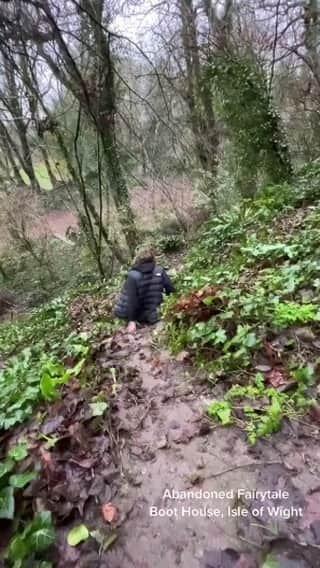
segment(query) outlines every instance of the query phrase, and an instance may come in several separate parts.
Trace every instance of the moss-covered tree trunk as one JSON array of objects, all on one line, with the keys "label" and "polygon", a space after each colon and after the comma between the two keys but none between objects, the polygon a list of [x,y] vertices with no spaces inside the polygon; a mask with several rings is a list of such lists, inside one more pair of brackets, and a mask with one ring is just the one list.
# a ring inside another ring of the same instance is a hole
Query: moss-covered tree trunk
[{"label": "moss-covered tree trunk", "polygon": [[228,134],[232,144],[236,169],[236,182],[240,191],[244,197],[252,197],[256,189],[256,182],[260,175],[269,182],[277,184],[290,179],[292,175],[292,169],[289,151],[281,119],[274,107],[265,76],[255,60],[230,52],[216,59],[213,55],[206,74],[206,80],[211,84],[213,104],[218,102],[220,116],[228,128]]}]

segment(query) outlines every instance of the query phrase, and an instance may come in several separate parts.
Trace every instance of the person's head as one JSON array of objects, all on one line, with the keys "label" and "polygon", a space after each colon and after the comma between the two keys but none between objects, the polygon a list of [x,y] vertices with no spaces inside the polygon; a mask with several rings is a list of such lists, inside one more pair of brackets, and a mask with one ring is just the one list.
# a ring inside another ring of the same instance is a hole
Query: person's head
[{"label": "person's head", "polygon": [[150,262],[155,261],[155,250],[150,246],[141,246],[137,251],[134,260],[134,264],[140,264],[146,262]]}]

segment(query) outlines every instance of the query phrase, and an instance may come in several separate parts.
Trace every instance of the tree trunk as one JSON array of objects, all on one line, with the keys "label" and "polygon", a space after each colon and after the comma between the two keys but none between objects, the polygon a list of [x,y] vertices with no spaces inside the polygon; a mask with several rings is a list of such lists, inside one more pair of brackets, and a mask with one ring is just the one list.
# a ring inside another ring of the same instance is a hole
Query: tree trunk
[{"label": "tree trunk", "polygon": [[119,156],[115,122],[116,108],[116,97],[114,81],[114,71],[110,48],[110,38],[106,36],[102,23],[103,13],[103,0],[97,0],[95,4],[85,3],[86,11],[89,17],[89,22],[95,41],[97,81],[93,92],[87,101],[87,113],[91,116],[100,135],[109,177],[109,184],[113,198],[119,214],[119,219],[125,235],[130,252],[133,256],[137,242],[137,234],[127,186],[123,173]]},{"label": "tree trunk", "polygon": [[[315,97],[316,101],[320,101],[320,56],[319,52],[320,44],[320,10],[318,0],[306,0],[304,8],[305,45],[307,52],[308,62],[315,81],[314,85],[315,91]],[[311,125],[315,146],[319,149],[320,141],[320,121],[319,102],[317,102],[314,109],[311,114]]]},{"label": "tree trunk", "polygon": [[[110,239],[107,231],[100,219],[99,215],[96,209],[89,196],[86,196],[87,204],[89,211],[93,218],[94,224],[100,229],[105,242],[114,252],[115,256],[120,263],[125,263],[126,260],[122,252],[121,248],[116,239],[112,242]],[[81,194],[80,187],[81,183],[79,179],[76,171],[74,167],[70,156],[67,148],[64,142],[63,136],[59,128],[56,128],[55,131],[56,138],[71,178],[80,192]]]},{"label": "tree trunk", "polygon": [[10,64],[10,59],[4,59],[3,60],[5,69],[5,73],[8,92],[8,97],[4,97],[3,101],[6,105],[13,118],[21,147],[23,164],[24,169],[28,176],[32,187],[38,192],[41,190],[34,170],[32,159],[31,151],[27,137],[27,127],[23,118],[24,113],[22,107],[18,90],[14,73],[14,66]]},{"label": "tree trunk", "polygon": [[18,159],[23,169],[23,163],[20,157],[20,154],[14,142],[10,136],[5,126],[0,119],[0,136],[3,146],[3,150],[6,152],[8,159],[13,171],[14,177],[18,185],[25,186],[26,184],[21,175],[15,159],[14,154]]},{"label": "tree trunk", "polygon": [[[134,217],[131,207],[126,182],[122,170],[117,145],[117,141],[114,117],[116,111],[114,86],[113,67],[110,53],[109,36],[107,39],[103,24],[102,25],[104,0],[97,0],[93,2],[82,2],[78,4],[80,15],[88,26],[81,26],[96,39],[95,40],[92,56],[93,63],[96,68],[89,78],[82,73],[73,57],[50,8],[48,1],[44,0],[42,7],[55,38],[56,48],[63,63],[63,68],[56,63],[51,54],[41,48],[41,54],[46,60],[54,75],[71,91],[94,125],[101,137],[109,179],[109,186],[118,211],[120,220],[129,250],[132,254],[135,248],[137,240],[137,234],[134,222]],[[87,42],[87,36],[84,40],[84,46]]]},{"label": "tree trunk", "polygon": [[216,173],[218,160],[217,157],[219,141],[211,97],[211,93],[205,88],[202,78],[199,49],[197,37],[196,10],[194,9],[192,0],[179,0],[179,5],[181,21],[181,34],[186,66],[187,96],[187,102],[190,110],[191,126],[195,140],[196,150],[199,161],[203,169],[209,171],[214,175]]},{"label": "tree trunk", "polygon": [[49,177],[52,187],[53,188],[57,185],[57,180],[54,174],[51,166],[49,157],[45,146],[41,144],[40,149]]}]

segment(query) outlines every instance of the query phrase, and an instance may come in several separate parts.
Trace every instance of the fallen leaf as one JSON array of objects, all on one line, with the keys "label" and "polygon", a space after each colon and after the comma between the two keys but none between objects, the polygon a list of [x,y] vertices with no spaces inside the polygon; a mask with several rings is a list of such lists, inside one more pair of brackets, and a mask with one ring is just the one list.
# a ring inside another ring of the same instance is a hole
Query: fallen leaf
[{"label": "fallen leaf", "polygon": [[92,417],[102,416],[107,408],[108,408],[108,404],[106,402],[102,401],[98,402],[94,402],[89,404],[90,407],[92,412]]},{"label": "fallen leaf", "polygon": [[270,361],[277,362],[279,362],[279,360],[281,357],[280,353],[279,352],[271,343],[267,342],[264,343],[265,350],[267,357]]},{"label": "fallen leaf", "polygon": [[49,469],[52,467],[53,463],[52,457],[51,453],[43,449],[45,448],[41,447],[40,450],[40,455],[43,463],[45,467],[46,467]]},{"label": "fallen leaf", "polygon": [[115,520],[118,514],[116,507],[110,502],[105,504],[102,507],[102,513],[103,517],[106,522],[111,523]]},{"label": "fallen leaf", "polygon": [[300,340],[308,342],[311,342],[317,339],[314,333],[310,328],[306,327],[295,328],[295,334]]},{"label": "fallen leaf", "polygon": [[89,469],[93,467],[96,461],[96,459],[94,458],[85,458],[81,460],[79,460],[71,459],[70,462],[74,463],[79,466],[86,469]]},{"label": "fallen leaf", "polygon": [[274,387],[278,387],[278,386],[286,384],[286,380],[283,374],[280,370],[274,369],[273,370],[267,373],[266,376],[267,382],[271,384]]},{"label": "fallen leaf", "polygon": [[59,415],[52,418],[44,423],[41,429],[43,434],[48,435],[52,434],[52,433],[56,432],[63,422],[64,421],[64,417],[60,415]]},{"label": "fallen leaf", "polygon": [[316,403],[314,403],[310,406],[310,410],[309,411],[312,419],[318,423],[320,423],[320,405]]},{"label": "fallen leaf", "polygon": [[190,352],[189,352],[185,350],[177,354],[176,359],[179,362],[183,362],[188,359],[190,358]]},{"label": "fallen leaf", "polygon": [[68,386],[73,392],[77,392],[78,391],[81,389],[81,385],[80,384],[76,379],[71,379],[73,380],[69,381]]},{"label": "fallen leaf", "polygon": [[260,364],[255,366],[255,370],[262,373],[266,373],[272,370],[272,367],[269,365],[264,364]]}]

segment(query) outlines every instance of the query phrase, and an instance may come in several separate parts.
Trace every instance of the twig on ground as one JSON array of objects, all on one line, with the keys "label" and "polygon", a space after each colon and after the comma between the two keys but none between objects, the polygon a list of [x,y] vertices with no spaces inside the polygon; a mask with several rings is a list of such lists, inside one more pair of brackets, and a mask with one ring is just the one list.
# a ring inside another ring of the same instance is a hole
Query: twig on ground
[{"label": "twig on ground", "polygon": [[286,467],[283,461],[271,461],[269,462],[254,462],[247,464],[238,465],[221,471],[222,472],[215,473],[205,477],[206,480],[212,478],[218,477],[220,476],[236,470],[248,468],[253,467],[261,467],[261,466],[265,467],[271,465],[284,465],[284,467]]},{"label": "twig on ground", "polygon": [[152,406],[153,401],[154,399],[152,398],[149,402],[146,410],[142,416],[139,420],[136,426],[131,430],[135,431],[142,425],[150,410]]}]

